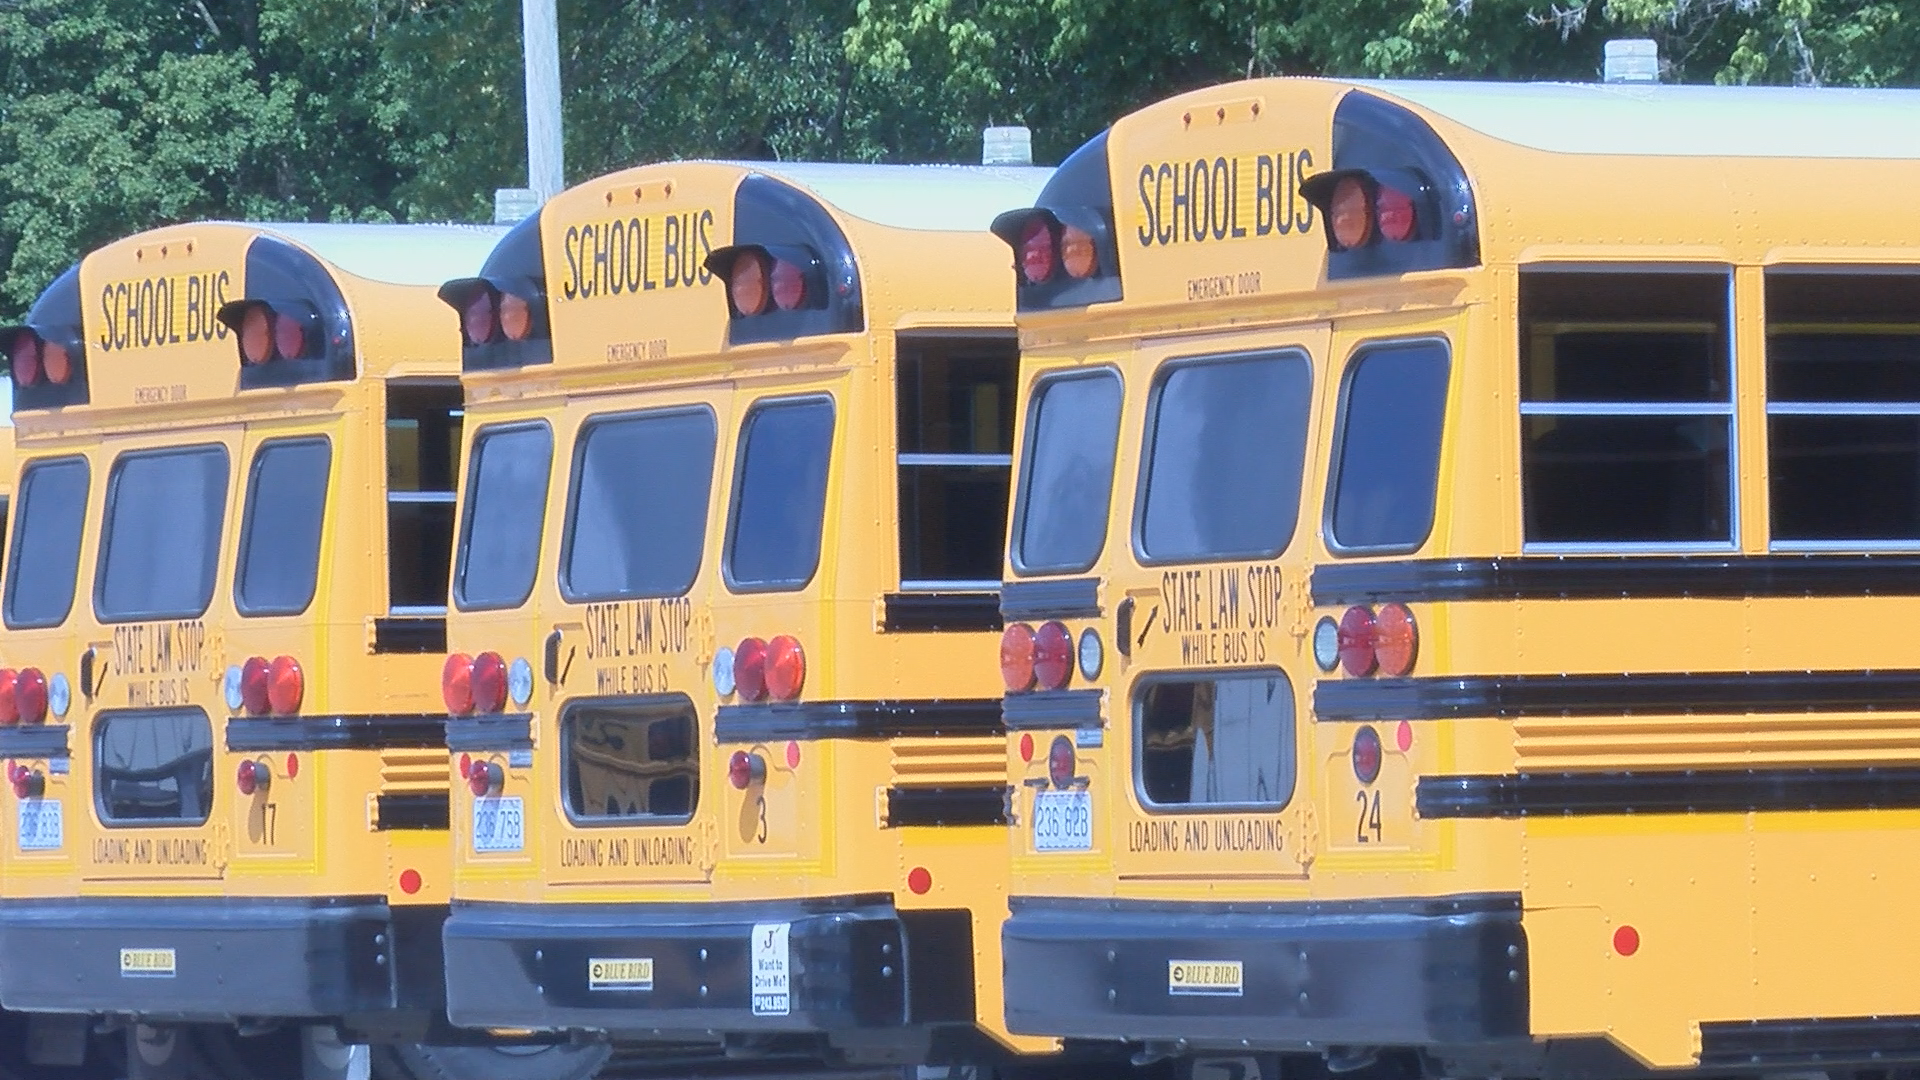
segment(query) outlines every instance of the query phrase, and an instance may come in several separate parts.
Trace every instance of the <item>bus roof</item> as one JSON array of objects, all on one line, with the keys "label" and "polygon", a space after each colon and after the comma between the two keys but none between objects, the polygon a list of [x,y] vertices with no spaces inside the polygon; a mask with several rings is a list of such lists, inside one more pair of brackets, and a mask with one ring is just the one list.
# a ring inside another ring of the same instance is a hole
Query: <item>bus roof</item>
[{"label": "bus roof", "polygon": [[1635,155],[1895,159],[1920,158],[1920,90],[1435,81],[1360,81],[1353,84],[1407,101],[1487,136],[1532,149],[1562,153]]},{"label": "bus roof", "polygon": [[417,224],[395,225],[308,223],[231,223],[257,229],[294,241],[337,268],[366,280],[403,285],[438,285],[445,280],[467,272],[480,265],[506,231],[505,227],[461,224]]},{"label": "bus roof", "polygon": [[744,169],[766,173],[808,190],[825,203],[849,215],[883,226],[908,229],[967,231],[983,230],[1006,208],[1032,203],[1052,173],[1052,169],[1027,167],[936,165],[861,165],[818,163],[728,162]]}]

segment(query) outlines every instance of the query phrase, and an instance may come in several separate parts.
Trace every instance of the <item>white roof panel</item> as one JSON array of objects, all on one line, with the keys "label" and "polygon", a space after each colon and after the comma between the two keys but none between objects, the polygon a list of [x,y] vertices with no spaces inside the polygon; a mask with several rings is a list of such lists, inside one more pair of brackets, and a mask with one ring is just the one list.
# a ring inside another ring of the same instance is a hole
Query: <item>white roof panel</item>
[{"label": "white roof panel", "polygon": [[1001,212],[1033,205],[1053,172],[1052,168],[1003,166],[825,164],[821,163],[732,162],[740,166],[775,177],[808,190],[830,206],[858,218],[888,227],[950,231],[983,231]]},{"label": "white roof panel", "polygon": [[1386,81],[1360,81],[1358,85],[1416,104],[1493,138],[1542,151],[1589,154],[1886,159],[1920,158],[1920,90],[1736,87],[1672,85]]},{"label": "white roof panel", "polygon": [[473,276],[507,230],[504,226],[451,224],[394,224],[234,223],[259,229],[299,243],[341,270],[369,280],[404,285],[438,285],[450,279]]}]

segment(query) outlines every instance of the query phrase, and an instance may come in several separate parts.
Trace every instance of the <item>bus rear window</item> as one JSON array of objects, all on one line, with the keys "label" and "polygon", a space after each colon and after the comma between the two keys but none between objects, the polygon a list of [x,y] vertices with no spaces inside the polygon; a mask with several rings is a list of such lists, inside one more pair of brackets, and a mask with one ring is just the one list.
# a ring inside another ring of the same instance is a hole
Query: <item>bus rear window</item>
[{"label": "bus rear window", "polygon": [[212,764],[213,738],[210,721],[203,710],[193,708],[105,713],[97,720],[94,733],[94,766],[97,810],[102,821],[109,825],[199,825],[207,821],[213,794]]},{"label": "bus rear window", "polygon": [[235,603],[242,614],[252,616],[299,614],[309,606],[315,591],[329,480],[331,445],[325,438],[300,438],[264,442],[255,454],[249,480],[235,587]]},{"label": "bus rear window", "polygon": [[577,821],[636,823],[634,819],[654,819],[659,823],[683,822],[691,818],[698,796],[698,744],[693,703],[686,696],[674,695],[655,699],[589,702],[573,705],[562,717],[564,787],[568,814]]},{"label": "bus rear window", "polygon": [[1146,680],[1136,699],[1138,787],[1144,802],[1154,807],[1180,809],[1199,806],[1282,807],[1290,800],[1296,779],[1293,688],[1281,672],[1271,671],[1196,678],[1177,677]]},{"label": "bus rear window", "polygon": [[122,453],[110,472],[95,591],[95,611],[102,621],[199,617],[211,601],[226,507],[229,461],[226,449],[219,444]]},{"label": "bus rear window", "polygon": [[1439,340],[1380,344],[1363,348],[1350,365],[1342,404],[1328,519],[1329,546],[1347,552],[1411,551],[1425,542],[1433,522],[1450,362],[1447,345]]},{"label": "bus rear window", "polygon": [[1028,431],[1012,544],[1012,563],[1020,573],[1081,572],[1091,567],[1105,545],[1122,398],[1121,378],[1109,369],[1050,376],[1037,384],[1027,420]]},{"label": "bus rear window", "polygon": [[1909,547],[1920,543],[1920,275],[1812,272],[1774,269],[1766,276],[1768,477],[1773,542],[1790,548],[1832,545]]},{"label": "bus rear window", "polygon": [[1017,339],[1011,337],[932,337],[913,335],[899,339],[896,413],[900,572],[902,589],[997,590],[1001,572],[1012,459],[1012,406],[1018,363]]},{"label": "bus rear window", "polygon": [[543,423],[488,427],[474,437],[454,586],[454,601],[464,610],[513,607],[526,602],[537,574],[553,448],[552,430]]},{"label": "bus rear window", "polygon": [[805,587],[818,565],[834,425],[834,404],[830,398],[757,402],[742,425],[726,557],[727,581],[736,590],[773,590]]},{"label": "bus rear window", "polygon": [[1147,560],[1271,558],[1285,549],[1297,523],[1310,401],[1311,369],[1306,355],[1292,351],[1171,363],[1160,375],[1149,410],[1146,463],[1137,524],[1139,548]]},{"label": "bus rear window", "polygon": [[1616,547],[1621,544],[1724,546],[1731,545],[1731,380],[1728,341],[1729,278],[1723,273],[1597,273],[1536,270],[1523,274],[1520,283],[1523,499],[1526,541],[1532,545]]},{"label": "bus rear window", "polygon": [[47,627],[63,623],[71,608],[76,585],[82,533],[90,484],[90,469],[86,459],[70,458],[32,463],[23,471],[11,544],[11,562],[5,579],[5,625],[14,628]]},{"label": "bus rear window", "polygon": [[589,421],[582,429],[576,445],[561,577],[562,591],[571,602],[640,597],[677,596],[689,591],[698,573],[706,527],[717,434],[713,413],[702,408],[635,414]]}]

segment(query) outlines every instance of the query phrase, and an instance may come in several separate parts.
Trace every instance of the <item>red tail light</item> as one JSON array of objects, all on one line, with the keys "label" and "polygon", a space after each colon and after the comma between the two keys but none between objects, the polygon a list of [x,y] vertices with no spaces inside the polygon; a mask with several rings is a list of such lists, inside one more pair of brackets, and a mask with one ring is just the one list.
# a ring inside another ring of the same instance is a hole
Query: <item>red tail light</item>
[{"label": "red tail light", "polygon": [[501,293],[498,306],[498,319],[501,331],[508,340],[523,341],[530,337],[533,330],[533,317],[531,305],[525,298],[512,293]]},{"label": "red tail light", "polygon": [[271,785],[271,771],[264,763],[252,760],[245,760],[239,764],[236,775],[236,783],[241,796],[252,796],[257,791],[264,791]]},{"label": "red tail light", "polygon": [[745,790],[754,785],[764,783],[767,772],[766,762],[760,754],[743,751],[736,751],[729,760],[728,771],[729,783],[738,790]]},{"label": "red tail light", "polygon": [[475,699],[472,686],[473,660],[464,653],[454,653],[449,656],[443,667],[441,685],[443,700],[449,712],[454,715],[466,715],[474,711]]},{"label": "red tail light", "polygon": [[752,316],[760,314],[766,310],[769,298],[768,268],[763,257],[750,251],[741,253],[734,261],[729,274],[728,295],[736,312],[742,316]]},{"label": "red tail light", "polygon": [[485,344],[493,340],[497,322],[494,294],[487,288],[478,288],[462,310],[462,331],[467,343],[475,345]]},{"label": "red tail light", "polygon": [[32,386],[39,380],[41,372],[41,342],[37,335],[29,331],[21,331],[15,337],[9,357],[13,379],[18,386]]},{"label": "red tail light", "polygon": [[1355,606],[1348,609],[1341,618],[1338,630],[1338,651],[1342,667],[1349,676],[1363,676],[1372,672],[1376,664],[1374,645],[1374,614],[1365,606]]},{"label": "red tail light", "polygon": [[1033,677],[1039,690],[1056,690],[1065,687],[1069,680],[1073,665],[1074,651],[1072,636],[1067,627],[1059,621],[1047,621],[1035,632],[1033,640]]},{"label": "red tail light", "polygon": [[243,708],[250,715],[263,715],[269,711],[269,662],[264,658],[255,656],[244,662],[241,675],[241,692]]},{"label": "red tail light", "polygon": [[15,692],[17,673],[12,668],[0,668],[0,725],[10,725],[17,724],[20,718]]},{"label": "red tail light", "polygon": [[801,645],[794,636],[780,635],[772,639],[767,648],[765,684],[768,692],[775,700],[792,700],[798,696],[804,683],[805,673],[805,658]]},{"label": "red tail light", "polygon": [[1065,788],[1074,777],[1076,769],[1076,757],[1072,741],[1066,735],[1056,735],[1049,748],[1048,761],[1049,780],[1055,788]]},{"label": "red tail light", "polygon": [[1022,733],[1018,743],[1019,751],[1022,761],[1030,763],[1033,759],[1035,748],[1034,740],[1031,733]]},{"label": "red tail light", "polygon": [[758,701],[766,695],[768,687],[768,647],[766,642],[756,637],[749,637],[742,640],[735,650],[734,675],[737,696],[743,701]]},{"label": "red tail light", "polygon": [[468,774],[468,786],[474,797],[487,797],[499,794],[504,788],[504,771],[498,763],[477,761],[472,764]]},{"label": "red tail light", "polygon": [[1073,226],[1063,226],[1060,242],[1060,253],[1061,265],[1071,278],[1084,279],[1093,276],[1097,269],[1097,252],[1092,234]]},{"label": "red tail light", "polygon": [[1056,259],[1055,244],[1051,223],[1037,213],[1029,219],[1022,229],[1020,243],[1020,269],[1025,280],[1031,284],[1040,284],[1050,279],[1054,275]]},{"label": "red tail light", "polygon": [[73,373],[72,358],[66,346],[55,342],[45,342],[41,351],[41,361],[43,372],[50,383],[57,385],[66,385],[70,380]]},{"label": "red tail light", "polygon": [[463,753],[458,760],[458,770],[460,777],[464,780],[470,778],[473,764],[470,754]]},{"label": "red tail light", "polygon": [[24,766],[20,766],[15,771],[11,779],[12,789],[17,799],[39,798],[45,794],[45,776],[36,770],[31,770]]},{"label": "red tail light", "polygon": [[306,332],[298,319],[276,315],[273,321],[273,333],[274,347],[279,358],[290,359],[304,356],[307,350]]},{"label": "red tail light", "polygon": [[274,356],[274,322],[271,310],[265,304],[254,304],[246,308],[242,316],[239,331],[239,345],[242,356],[247,363],[256,365],[268,363]]},{"label": "red tail light", "polygon": [[1376,730],[1370,725],[1363,725],[1356,733],[1351,752],[1352,765],[1357,779],[1363,784],[1372,784],[1379,776],[1383,754],[1381,740]]},{"label": "red tail light", "polygon": [[27,667],[19,670],[14,681],[14,702],[17,710],[19,722],[25,724],[37,724],[45,721],[48,704],[48,690],[46,676],[37,668]]},{"label": "red tail light", "polygon": [[1405,676],[1412,670],[1417,654],[1418,638],[1417,627],[1412,613],[1405,605],[1396,602],[1382,605],[1374,615],[1373,626],[1373,649],[1380,671],[1388,676]]},{"label": "red tail light", "polygon": [[502,709],[506,700],[507,665],[501,655],[488,650],[479,654],[473,659],[469,680],[472,710],[478,713],[495,713]]},{"label": "red tail light", "polygon": [[303,672],[298,662],[290,656],[281,655],[272,661],[268,674],[268,699],[271,710],[276,714],[288,715],[298,712],[303,699],[304,687]]},{"label": "red tail light", "polygon": [[1382,185],[1375,195],[1375,206],[1379,230],[1384,239],[1395,242],[1403,242],[1414,237],[1417,230],[1417,212],[1412,198],[1404,192]]},{"label": "red tail light", "polygon": [[775,260],[771,271],[770,280],[771,296],[776,307],[784,311],[796,310],[806,302],[806,285],[804,275],[800,267],[784,260]]},{"label": "red tail light", "polygon": [[1013,623],[1006,626],[1000,642],[1000,667],[1006,689],[1010,692],[1021,692],[1030,688],[1035,680],[1036,639],[1034,629],[1025,623]]},{"label": "red tail light", "polygon": [[1343,250],[1363,246],[1372,239],[1374,228],[1373,209],[1365,186],[1359,178],[1349,175],[1336,184],[1330,202],[1330,227],[1334,241]]}]

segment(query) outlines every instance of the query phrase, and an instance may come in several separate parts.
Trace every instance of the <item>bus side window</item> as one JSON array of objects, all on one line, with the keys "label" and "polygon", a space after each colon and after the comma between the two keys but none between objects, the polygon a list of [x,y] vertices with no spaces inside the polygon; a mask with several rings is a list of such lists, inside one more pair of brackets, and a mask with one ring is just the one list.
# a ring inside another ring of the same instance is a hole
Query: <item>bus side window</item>
[{"label": "bus side window", "polygon": [[1018,340],[1011,337],[901,338],[898,342],[897,399],[897,456],[901,588],[995,590],[999,583],[1011,483],[1014,390],[1018,366]]},{"label": "bus side window", "polygon": [[1732,407],[1728,326],[1729,279],[1725,273],[1614,273],[1531,270],[1520,277],[1520,328],[1523,500],[1526,542],[1535,545],[1687,544],[1725,547],[1732,542]]},{"label": "bus side window", "polygon": [[1772,540],[1776,545],[1809,547],[1834,543],[1909,546],[1920,540],[1920,274],[1809,272],[1774,267],[1766,275],[1768,464]]},{"label": "bus side window", "polygon": [[445,612],[454,527],[455,482],[464,413],[462,392],[458,384],[397,382],[387,387],[386,448],[387,452],[389,611],[396,614],[440,614]]}]

